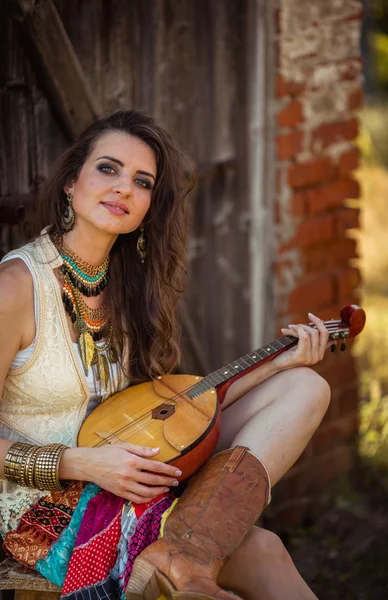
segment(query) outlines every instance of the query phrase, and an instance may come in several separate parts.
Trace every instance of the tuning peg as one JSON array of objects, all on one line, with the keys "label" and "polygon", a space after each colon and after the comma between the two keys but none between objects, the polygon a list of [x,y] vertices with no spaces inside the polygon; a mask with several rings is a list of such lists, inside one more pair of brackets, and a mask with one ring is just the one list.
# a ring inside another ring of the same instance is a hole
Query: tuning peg
[{"label": "tuning peg", "polygon": [[334,342],[331,346],[331,352],[335,352],[336,350],[336,345]]},{"label": "tuning peg", "polygon": [[341,345],[340,349],[343,353],[346,349],[346,344],[344,341]]}]

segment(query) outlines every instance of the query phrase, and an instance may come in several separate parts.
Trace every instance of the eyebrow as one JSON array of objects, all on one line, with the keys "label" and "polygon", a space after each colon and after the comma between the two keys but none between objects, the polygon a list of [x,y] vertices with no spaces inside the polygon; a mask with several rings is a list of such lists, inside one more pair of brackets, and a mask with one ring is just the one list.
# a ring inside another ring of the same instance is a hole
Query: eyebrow
[{"label": "eyebrow", "polygon": [[[112,160],[111,161],[116,163],[122,167],[124,167],[124,163],[118,159],[108,156],[102,156],[97,158],[97,160],[104,159]],[[152,174],[146,171],[142,170],[137,170],[136,172],[140,174],[146,175],[154,179],[155,181],[155,176]]]},{"label": "eyebrow", "polygon": [[146,175],[154,179],[155,181],[155,176],[152,174],[146,171],[140,170],[135,171],[140,174]]}]

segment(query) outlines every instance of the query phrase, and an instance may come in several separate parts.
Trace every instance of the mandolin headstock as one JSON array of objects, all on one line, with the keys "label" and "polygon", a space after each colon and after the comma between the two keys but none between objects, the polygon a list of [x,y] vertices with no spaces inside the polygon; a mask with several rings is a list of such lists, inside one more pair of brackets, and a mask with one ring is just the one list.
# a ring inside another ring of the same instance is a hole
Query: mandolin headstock
[{"label": "mandolin headstock", "polygon": [[365,311],[357,305],[349,305],[342,309],[340,315],[342,320],[336,320],[324,321],[324,324],[329,332],[329,339],[334,340],[342,340],[356,336],[364,329],[366,318]]},{"label": "mandolin headstock", "polygon": [[366,315],[363,309],[356,305],[349,305],[342,309],[340,315],[342,320],[340,325],[349,329],[349,337],[356,337],[364,328],[366,320]]}]

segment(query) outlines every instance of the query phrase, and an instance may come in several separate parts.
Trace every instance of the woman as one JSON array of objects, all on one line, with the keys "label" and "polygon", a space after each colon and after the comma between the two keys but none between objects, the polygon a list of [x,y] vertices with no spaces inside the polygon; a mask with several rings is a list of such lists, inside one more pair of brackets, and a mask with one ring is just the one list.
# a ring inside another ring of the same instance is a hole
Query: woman
[{"label": "woman", "polygon": [[[220,588],[232,589],[246,599],[314,598],[276,536],[252,526],[269,500],[269,490],[298,458],[322,419],[329,402],[328,384],[307,366],[322,360],[329,335],[319,318],[308,316],[316,328],[293,324],[282,332],[299,337],[298,346],[233,382],[222,403],[222,431],[217,454],[191,481],[178,502],[171,493],[182,474],[176,468],[154,460],[159,449],[122,443],[96,448],[76,448],[76,437],[84,417],[102,400],[128,385],[172,371],[179,361],[174,311],[179,298],[184,270],[187,222],[185,202],[191,176],[187,162],[169,136],[146,115],[129,109],[96,121],[60,159],[40,198],[40,224],[46,228],[32,243],[7,255],[0,266],[0,388],[3,396],[0,407],[1,531],[7,552],[61,586],[67,599],[78,600],[87,588],[92,598],[122,598],[128,583],[127,598],[158,598],[162,589],[171,598],[236,598]],[[217,548],[205,548],[218,537],[203,528],[205,519],[218,524],[221,506],[224,532],[226,519],[236,512],[237,492],[244,491],[247,517],[234,519],[238,524],[226,543],[220,538]],[[178,525],[198,500],[203,518],[188,524],[194,534],[187,552],[180,543],[192,535]],[[217,491],[224,489],[225,502],[220,504]],[[164,527],[164,537],[156,541]]]}]

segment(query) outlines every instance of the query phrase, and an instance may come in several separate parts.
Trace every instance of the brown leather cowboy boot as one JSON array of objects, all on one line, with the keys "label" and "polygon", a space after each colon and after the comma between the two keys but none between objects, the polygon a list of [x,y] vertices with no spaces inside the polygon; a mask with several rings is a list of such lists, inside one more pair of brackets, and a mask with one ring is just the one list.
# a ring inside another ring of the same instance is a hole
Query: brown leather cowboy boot
[{"label": "brown leather cowboy boot", "polygon": [[263,464],[246,448],[239,446],[214,455],[206,464],[189,482],[187,488],[166,520],[163,537],[143,551],[136,560],[126,591],[126,600],[157,600],[162,592],[169,600],[237,600],[235,595],[221,589],[217,584],[217,577],[226,561],[253,526],[268,502],[270,490],[268,474]]}]

